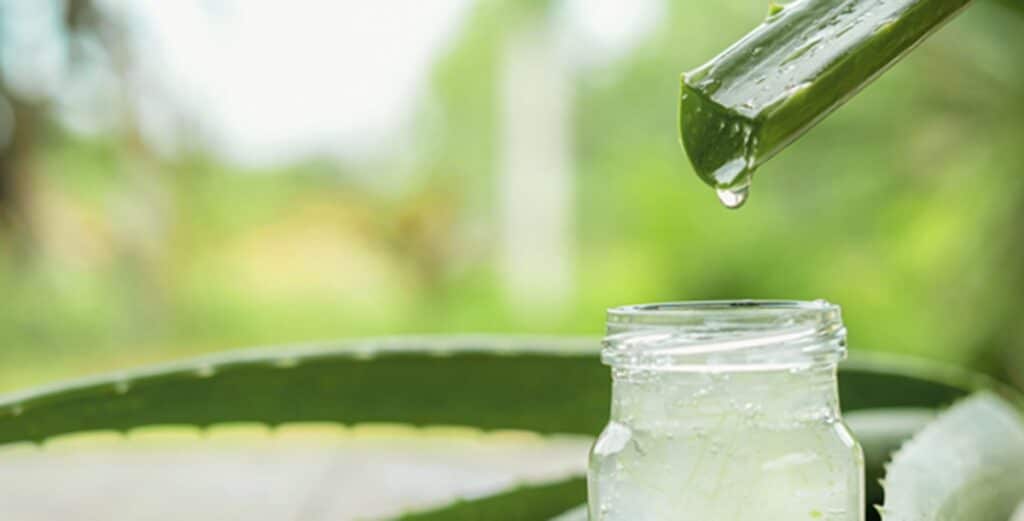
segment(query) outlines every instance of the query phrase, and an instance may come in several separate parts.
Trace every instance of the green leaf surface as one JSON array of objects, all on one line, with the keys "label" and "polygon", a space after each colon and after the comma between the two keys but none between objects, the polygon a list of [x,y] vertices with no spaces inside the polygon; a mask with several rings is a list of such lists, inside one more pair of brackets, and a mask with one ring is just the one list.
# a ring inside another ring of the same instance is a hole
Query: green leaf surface
[{"label": "green leaf surface", "polygon": [[459,425],[490,429],[521,429],[544,433],[598,433],[606,420],[609,401],[609,374],[596,355],[599,344],[594,340],[552,340],[522,337],[505,338],[435,337],[368,340],[331,346],[242,352],[62,385],[0,399],[0,442],[39,441],[60,434],[96,430],[124,430],[147,425],[208,425],[227,422],[257,422],[274,425],[292,422],[335,422],[347,424],[393,422],[414,425]]},{"label": "green leaf surface", "polygon": [[[529,337],[413,337],[369,340],[294,349],[244,351],[167,366],[125,372],[0,398],[0,444],[24,441],[42,441],[57,435],[96,430],[124,430],[151,425],[208,425],[230,422],[257,422],[274,425],[291,422],[386,423],[469,426],[484,429],[519,429],[541,433],[598,434],[607,421],[610,398],[610,370],[598,361],[598,339],[549,339]],[[889,362],[887,357],[857,357],[841,367],[840,390],[845,411],[882,407],[933,407],[949,403],[975,389],[985,387],[987,382],[919,363]]]},{"label": "green leaf surface", "polygon": [[550,520],[551,521],[588,521],[588,516],[587,507],[584,505],[575,508],[562,514],[557,517]]},{"label": "green leaf surface", "polygon": [[1024,15],[1024,1],[1020,0],[998,0],[1001,5],[1003,5],[1019,14]]},{"label": "green leaf surface", "polygon": [[584,500],[586,496],[586,480],[580,476],[543,484],[522,486],[495,495],[473,500],[458,501],[446,507],[420,513],[410,514],[400,517],[397,521],[539,521],[553,517]]},{"label": "green leaf surface", "polygon": [[884,521],[1003,521],[1009,519],[1015,508],[1024,497],[1024,423],[1018,411],[1008,402],[991,393],[981,392],[957,404],[920,432],[895,455],[886,478],[886,498],[882,513]]},{"label": "green leaf surface", "polygon": [[753,170],[787,146],[876,78],[939,27],[967,6],[971,0],[797,0],[784,6],[753,31],[711,61],[683,77],[679,116],[681,140],[698,175],[710,186],[744,195]]},{"label": "green leaf surface", "polygon": [[1024,408],[1024,401],[1020,392],[985,375],[941,364],[908,357],[871,353],[856,352],[840,366],[839,393],[844,411],[885,408],[932,408],[944,406],[975,391],[992,390]]}]

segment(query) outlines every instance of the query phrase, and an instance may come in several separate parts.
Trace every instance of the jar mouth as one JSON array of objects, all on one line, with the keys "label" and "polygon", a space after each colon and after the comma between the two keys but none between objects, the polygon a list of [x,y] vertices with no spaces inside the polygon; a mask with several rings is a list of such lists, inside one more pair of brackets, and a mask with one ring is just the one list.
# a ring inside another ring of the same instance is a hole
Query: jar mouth
[{"label": "jar mouth", "polygon": [[602,357],[605,363],[616,367],[667,370],[768,370],[800,368],[838,363],[845,355],[846,330],[842,322],[840,307],[827,301],[751,300],[707,301],[673,302],[627,306],[609,309],[607,319],[608,335],[605,339]]}]

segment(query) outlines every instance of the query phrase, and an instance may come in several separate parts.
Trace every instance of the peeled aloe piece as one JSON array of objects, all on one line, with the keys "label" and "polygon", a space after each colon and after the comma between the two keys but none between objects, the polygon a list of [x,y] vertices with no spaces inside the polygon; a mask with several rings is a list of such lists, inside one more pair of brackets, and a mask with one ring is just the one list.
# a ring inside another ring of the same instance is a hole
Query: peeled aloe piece
[{"label": "peeled aloe piece", "polygon": [[981,392],[957,404],[915,436],[894,456],[885,481],[886,498],[882,513],[884,521],[1006,521],[1024,498],[1024,420],[1010,404],[992,393]]},{"label": "peeled aloe piece", "polygon": [[706,64],[683,75],[679,119],[681,140],[699,177],[718,191],[725,205],[736,208],[744,202],[753,171],[866,86],[910,50],[968,5],[971,0],[798,0],[782,7],[774,3],[766,21],[738,42]]},{"label": "peeled aloe piece", "polygon": [[880,481],[884,477],[886,464],[891,460],[892,456],[905,442],[936,418],[935,409],[911,408],[881,408],[856,411],[844,414],[844,420],[863,447],[865,465],[866,505],[880,504],[883,499],[883,492]]}]

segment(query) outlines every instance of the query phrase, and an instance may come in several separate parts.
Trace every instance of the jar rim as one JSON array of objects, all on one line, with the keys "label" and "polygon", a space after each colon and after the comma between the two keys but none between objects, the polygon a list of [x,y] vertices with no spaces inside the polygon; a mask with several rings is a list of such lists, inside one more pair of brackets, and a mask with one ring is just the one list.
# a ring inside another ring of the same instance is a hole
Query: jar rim
[{"label": "jar rim", "polygon": [[844,357],[846,332],[842,320],[840,307],[825,300],[806,301],[786,300],[704,300],[632,305],[608,309],[608,335],[605,339],[602,358],[610,365],[624,367],[659,367],[664,369],[689,370],[709,367],[760,370],[771,368],[832,364]]},{"label": "jar rim", "polygon": [[676,301],[622,306],[608,309],[609,320],[616,319],[638,319],[660,317],[670,317],[674,315],[690,315],[698,313],[708,313],[716,311],[729,312],[739,312],[766,314],[776,314],[787,311],[839,311],[841,307],[822,299],[811,301],[765,299],[744,299],[742,300],[714,300]]}]

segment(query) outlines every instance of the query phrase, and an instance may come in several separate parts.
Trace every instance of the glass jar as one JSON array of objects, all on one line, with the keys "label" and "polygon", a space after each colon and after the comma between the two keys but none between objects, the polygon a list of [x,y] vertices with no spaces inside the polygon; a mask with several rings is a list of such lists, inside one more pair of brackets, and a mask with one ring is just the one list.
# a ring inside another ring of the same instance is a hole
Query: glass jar
[{"label": "glass jar", "polygon": [[864,514],[862,450],[841,420],[837,387],[837,364],[845,355],[845,332],[839,307],[826,302],[752,301],[724,302],[711,301],[633,306],[609,310],[602,360],[612,367],[613,391],[610,422],[592,448],[588,480],[590,521],[862,521]]}]

